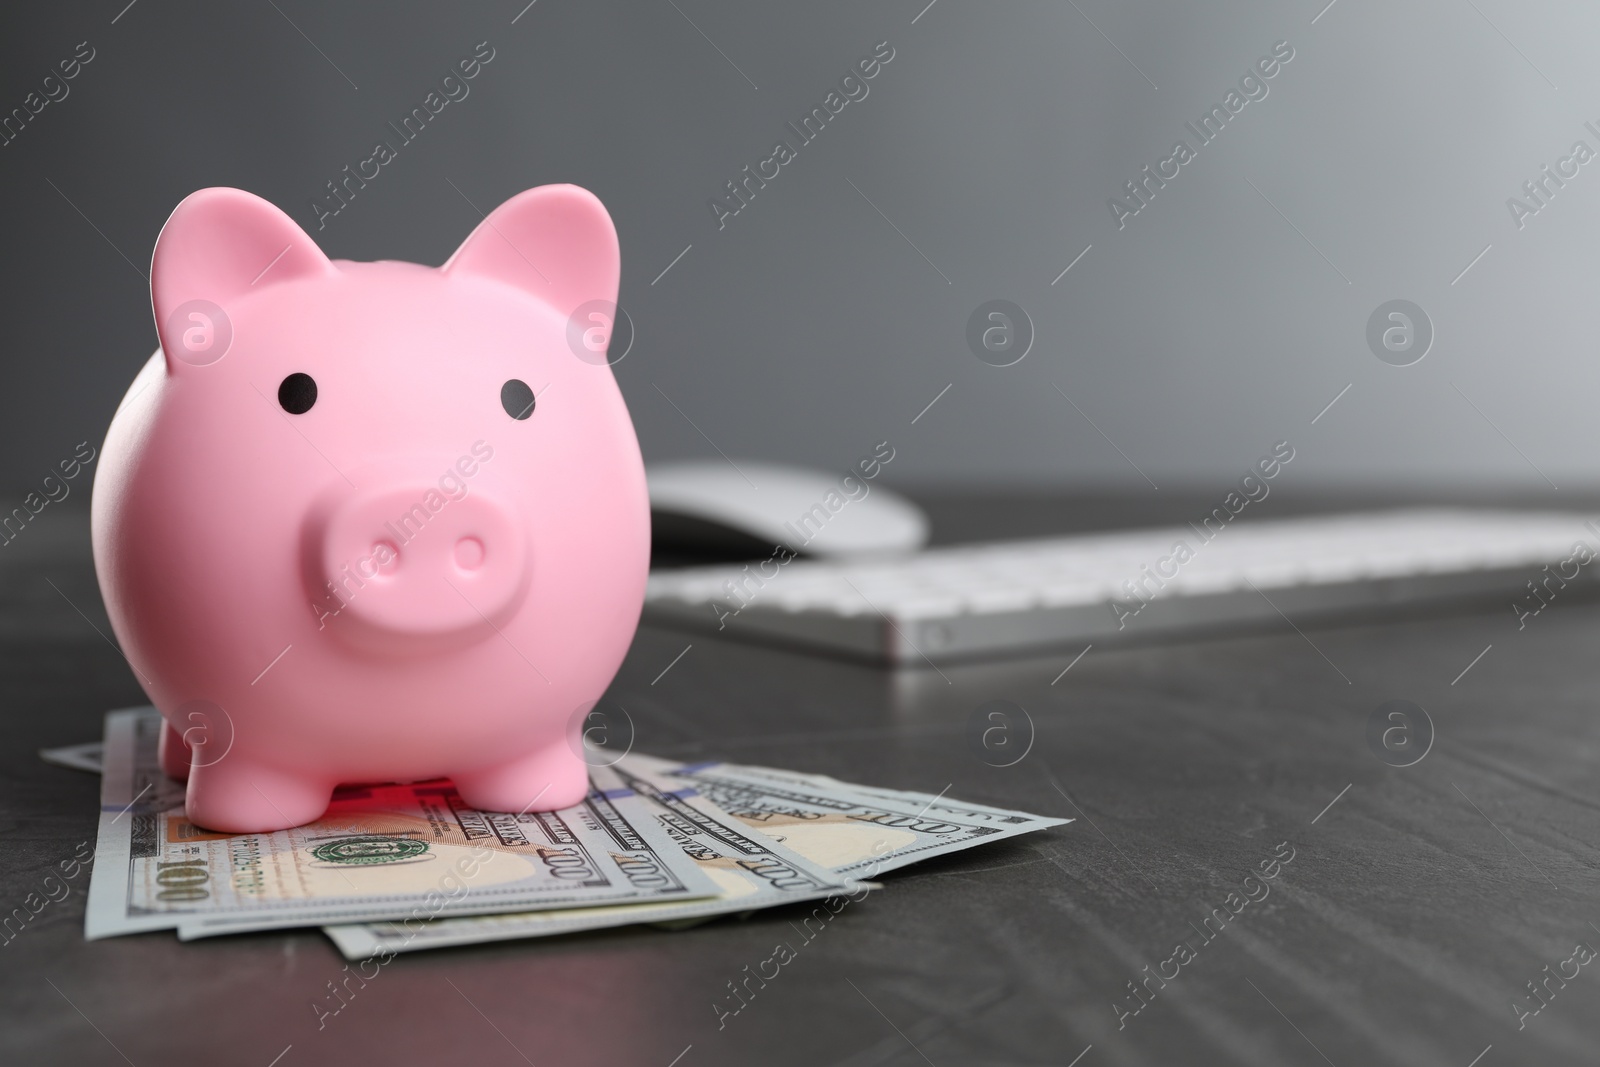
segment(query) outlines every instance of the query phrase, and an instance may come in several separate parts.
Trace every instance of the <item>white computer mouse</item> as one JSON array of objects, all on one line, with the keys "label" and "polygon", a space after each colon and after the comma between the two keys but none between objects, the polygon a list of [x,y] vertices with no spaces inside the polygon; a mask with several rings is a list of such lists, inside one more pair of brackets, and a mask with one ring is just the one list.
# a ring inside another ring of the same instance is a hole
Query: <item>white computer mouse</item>
[{"label": "white computer mouse", "polygon": [[928,519],[916,505],[856,471],[831,473],[763,461],[670,461],[646,466],[655,543],[679,550],[758,556],[782,544],[802,555],[836,558],[912,552],[925,545],[928,535]]}]

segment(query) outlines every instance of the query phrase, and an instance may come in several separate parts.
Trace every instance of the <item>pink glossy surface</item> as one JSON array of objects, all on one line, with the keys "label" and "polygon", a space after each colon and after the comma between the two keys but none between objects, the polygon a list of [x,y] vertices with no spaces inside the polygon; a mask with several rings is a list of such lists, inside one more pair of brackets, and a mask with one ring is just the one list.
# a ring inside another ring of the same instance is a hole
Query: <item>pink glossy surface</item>
[{"label": "pink glossy surface", "polygon": [[[168,768],[187,775],[190,818],[229,832],[280,828],[317,818],[336,783],[452,777],[468,803],[491,810],[548,810],[576,803],[588,782],[573,736],[580,709],[602,696],[637,627],[648,563],[649,517],[643,469],[633,428],[610,368],[577,358],[567,343],[567,318],[581,303],[616,299],[620,262],[614,226],[597,198],[571,185],[524,191],[493,212],[441,269],[398,262],[333,262],[279,209],[238,189],[204,189],[180,203],[158,240],[152,267],[153,307],[163,346],[137,376],[108,430],[93,492],[93,543],[100,584],[118,639],[152,701],[170,721]],[[299,415],[279,406],[279,383],[296,372],[316,380],[316,403]],[[501,386],[521,379],[538,395],[532,416],[516,420],[501,407]],[[177,708],[215,707],[202,721]]]}]

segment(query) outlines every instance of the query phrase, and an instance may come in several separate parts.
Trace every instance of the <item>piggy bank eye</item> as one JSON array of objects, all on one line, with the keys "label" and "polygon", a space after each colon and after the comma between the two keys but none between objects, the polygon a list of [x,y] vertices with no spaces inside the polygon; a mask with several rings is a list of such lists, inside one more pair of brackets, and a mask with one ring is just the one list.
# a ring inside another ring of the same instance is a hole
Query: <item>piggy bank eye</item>
[{"label": "piggy bank eye", "polygon": [[278,390],[278,399],[283,409],[292,414],[302,414],[311,409],[317,398],[317,385],[312,377],[304,373],[297,372],[289,375],[281,383]]},{"label": "piggy bank eye", "polygon": [[534,411],[536,401],[535,394],[525,382],[517,379],[510,379],[503,384],[500,393],[502,406],[508,415],[517,420],[527,420]]}]

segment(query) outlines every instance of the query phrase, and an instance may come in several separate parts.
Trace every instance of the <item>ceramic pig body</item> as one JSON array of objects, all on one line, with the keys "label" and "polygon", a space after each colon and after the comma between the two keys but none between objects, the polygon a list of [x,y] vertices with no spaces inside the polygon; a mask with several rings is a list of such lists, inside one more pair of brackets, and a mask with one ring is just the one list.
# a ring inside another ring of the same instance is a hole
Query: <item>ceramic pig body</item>
[{"label": "ceramic pig body", "polygon": [[575,355],[568,319],[591,301],[616,302],[620,259],[613,222],[595,196],[570,185],[522,192],[490,215],[441,269],[398,262],[333,262],[279,209],[238,189],[203,189],[179,205],[158,240],[150,278],[161,348],[135,379],[109,428],[93,493],[93,546],[102,592],[123,650],[167,724],[161,750],[168,773],[187,778],[187,815],[198,824],[231,833],[280,829],[320,817],[336,784],[451,777],[468,805],[494,811],[546,811],[578,803],[588,786],[576,728],[617,671],[637,625],[649,561],[649,516],[643,468],[632,424],[608,364]]}]

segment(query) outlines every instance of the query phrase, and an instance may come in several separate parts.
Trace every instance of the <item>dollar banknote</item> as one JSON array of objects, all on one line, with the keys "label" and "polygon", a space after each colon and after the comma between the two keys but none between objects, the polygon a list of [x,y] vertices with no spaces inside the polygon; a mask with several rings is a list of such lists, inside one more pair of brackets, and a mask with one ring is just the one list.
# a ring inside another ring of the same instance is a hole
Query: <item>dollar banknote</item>
[{"label": "dollar banknote", "polygon": [[[832,789],[861,796],[915,801],[919,811],[943,813],[966,819],[1007,827],[1031,824],[1036,829],[1070,823],[1075,819],[1040,816],[1017,810],[996,807],[925,792],[892,789],[843,781],[828,775],[798,772],[761,766],[707,763],[701,766],[721,766],[737,771],[740,775],[770,779],[790,785]],[[682,765],[650,757],[638,757],[660,773],[669,773]]]},{"label": "dollar banknote", "polygon": [[726,814],[693,787],[670,783],[624,761],[616,767],[591,772],[597,786],[608,793],[628,794],[650,805],[656,823],[675,845],[717,883],[720,891],[715,899],[678,902],[633,903],[510,914],[442,918],[413,929],[388,922],[325,927],[325,931],[349,960],[365,959],[377,953],[411,951],[483,942],[545,936],[640,923],[664,925],[689,924],[716,916],[805,901],[828,900],[840,908],[846,899],[856,899],[874,887],[809,861],[758,829],[753,830]]},{"label": "dollar banknote", "polygon": [[816,775],[726,763],[681,764],[646,756],[631,756],[623,763],[671,787],[691,785],[718,807],[747,826],[775,838],[804,857],[841,875],[866,879],[929,858],[1071,822],[1067,819],[1043,816],[924,793],[877,789]]},{"label": "dollar banknote", "polygon": [[[628,785],[657,802],[664,824],[682,840],[686,851],[704,861],[711,858],[707,843],[684,833],[671,808],[685,805],[756,840],[768,841],[794,870],[830,871],[837,879],[867,888],[870,877],[920,860],[1073,821],[947,798],[942,795],[859,786],[825,776],[729,764],[685,764],[632,754],[615,768]],[[675,905],[629,905],[439,920],[411,933],[371,924],[326,929],[348,958],[361,959],[383,950],[402,951],[553,934],[642,922],[664,925],[799,901],[856,895],[859,889],[806,890],[754,885],[746,878],[743,886],[732,884],[726,898]]]},{"label": "dollar banknote", "polygon": [[102,764],[103,743],[98,741],[39,750],[39,755],[44,762],[71,769],[86,771],[97,774],[101,772]]},{"label": "dollar banknote", "polygon": [[466,807],[448,781],[340,788],[325,815],[314,823],[274,833],[222,834],[195,825],[184,816],[183,785],[163,775],[156,749],[163,723],[153,708],[112,712],[106,725],[99,839],[86,916],[86,935],[91,939],[158,928],[178,928],[184,938],[267,928],[384,919],[420,927],[433,917],[492,911],[526,911],[625,901],[687,900],[717,896],[722,888],[662,830],[645,800],[625,790],[591,793],[580,805],[554,813],[485,813]]}]

